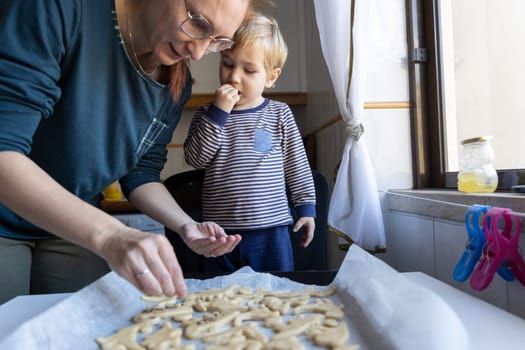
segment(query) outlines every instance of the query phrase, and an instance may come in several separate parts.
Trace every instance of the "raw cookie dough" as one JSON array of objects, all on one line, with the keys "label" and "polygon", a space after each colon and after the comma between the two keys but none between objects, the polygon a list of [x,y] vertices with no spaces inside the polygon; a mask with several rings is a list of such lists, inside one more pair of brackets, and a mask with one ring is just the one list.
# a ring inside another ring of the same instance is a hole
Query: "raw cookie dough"
[{"label": "raw cookie dough", "polygon": [[213,288],[187,294],[183,299],[158,297],[143,297],[142,300],[157,304],[148,308],[133,317],[133,325],[122,328],[109,337],[100,337],[96,339],[101,350],[193,350],[199,348],[213,350],[229,349],[240,350],[305,349],[308,344],[335,350],[356,350],[360,346],[349,343],[350,335],[344,319],[343,305],[336,305],[328,298],[336,292],[335,288],[316,290],[309,288],[298,292],[257,290],[253,291],[249,288],[234,285],[226,288]]}]

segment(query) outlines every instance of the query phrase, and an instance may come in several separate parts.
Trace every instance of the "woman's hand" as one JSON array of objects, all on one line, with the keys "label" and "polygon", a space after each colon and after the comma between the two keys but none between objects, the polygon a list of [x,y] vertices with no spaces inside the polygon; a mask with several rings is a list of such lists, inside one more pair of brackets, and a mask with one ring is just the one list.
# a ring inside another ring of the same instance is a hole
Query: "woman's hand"
[{"label": "woman's hand", "polygon": [[147,183],[135,189],[130,196],[131,202],[135,207],[180,235],[184,242],[188,246],[196,253],[207,257],[223,255],[232,251],[241,240],[241,235],[227,235],[222,227],[213,222],[196,222],[181,209],[163,184],[157,183]]},{"label": "woman's hand", "polygon": [[177,295],[182,297],[187,293],[187,289],[182,271],[171,244],[162,234],[147,233],[131,228],[125,227],[124,229],[109,236],[104,245],[101,254],[113,270],[131,283],[142,292],[147,295],[165,295],[170,296]]},{"label": "woman's hand", "polygon": [[[117,219],[81,200],[66,190],[26,156],[16,152],[5,151],[0,153],[0,202],[22,217],[45,230],[67,240],[91,250],[106,260],[112,269],[147,295],[185,295],[187,291],[182,272],[170,242],[163,235],[147,233],[125,226]],[[192,220],[180,213],[178,214],[185,220]],[[158,188],[163,188],[161,183]]]},{"label": "woman's hand", "polygon": [[182,226],[182,231],[180,234],[186,245],[187,245],[196,253],[208,257],[216,257],[231,252],[241,240],[241,235],[227,235],[224,231],[222,227],[215,223],[211,222],[192,222]]},{"label": "woman's hand", "polygon": [[[136,230],[132,232],[126,232],[127,235],[118,235],[121,241],[110,244],[114,250],[106,249],[105,257],[115,271],[129,280],[141,290],[153,295],[161,292],[167,295],[173,295],[174,292],[181,296],[187,292],[181,269],[174,252],[172,246],[164,236],[156,234],[146,234]],[[180,235],[184,242],[196,253],[208,257],[221,255],[232,251],[241,240],[240,235],[227,235],[218,224],[211,222],[196,222],[181,209],[162,183],[146,183],[134,189],[128,198],[135,207]],[[116,252],[123,256],[120,260]]]},{"label": "woman's hand", "polygon": [[300,217],[295,224],[293,228],[293,232],[297,232],[298,231],[304,226],[305,230],[305,232],[301,238],[301,244],[300,242],[301,247],[306,248],[311,242],[313,240],[315,228],[315,219],[312,217]]}]

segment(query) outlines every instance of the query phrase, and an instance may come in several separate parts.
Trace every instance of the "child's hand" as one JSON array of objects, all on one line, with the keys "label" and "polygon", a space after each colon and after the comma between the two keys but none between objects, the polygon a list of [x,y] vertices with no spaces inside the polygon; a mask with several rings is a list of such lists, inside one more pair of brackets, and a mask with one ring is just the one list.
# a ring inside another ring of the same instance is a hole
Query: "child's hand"
[{"label": "child's hand", "polygon": [[297,232],[299,230],[304,226],[305,230],[303,231],[305,232],[301,238],[301,242],[300,244],[302,248],[306,248],[310,243],[313,240],[315,228],[315,221],[313,217],[300,217],[295,224],[293,228],[293,232]]},{"label": "child's hand", "polygon": [[233,87],[233,86],[228,84],[224,84],[216,90],[215,94],[214,103],[217,107],[228,113],[230,113],[233,108],[240,98],[238,90]]}]

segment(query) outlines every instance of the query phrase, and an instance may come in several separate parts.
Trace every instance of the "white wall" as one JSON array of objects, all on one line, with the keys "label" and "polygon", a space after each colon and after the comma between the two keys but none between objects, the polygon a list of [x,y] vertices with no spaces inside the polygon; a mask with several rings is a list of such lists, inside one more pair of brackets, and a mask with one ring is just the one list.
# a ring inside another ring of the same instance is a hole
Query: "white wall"
[{"label": "white wall", "polygon": [[[305,46],[305,42],[304,29],[305,25],[304,8],[304,1],[300,0],[276,0],[277,9],[275,15],[287,44],[289,51],[288,57],[281,76],[278,80],[274,90],[282,92],[306,92],[306,87]],[[219,61],[219,54],[210,53],[202,59],[191,63],[192,72],[195,82],[192,90],[196,93],[212,93],[219,85],[218,73]]]},{"label": "white wall", "polygon": [[[307,58],[305,54],[306,38],[305,34],[306,18],[304,14],[305,8],[305,1],[299,0],[275,0],[277,6],[275,15],[288,46],[289,54],[281,76],[278,80],[276,86],[272,91],[281,92],[307,92],[307,76],[306,70]],[[201,60],[191,62],[192,75],[195,81],[193,88],[193,93],[212,93],[219,86],[218,71],[220,54],[210,53]],[[162,180],[173,174],[192,169],[184,161],[182,149],[177,147],[170,147],[168,154],[168,161],[161,175]],[[172,139],[172,144],[178,145],[183,144],[194,110],[186,110],[183,114]],[[292,108],[296,113],[296,118],[300,129],[305,117],[300,113],[305,108]],[[311,34],[317,36],[316,31]]]},{"label": "white wall", "polygon": [[[404,0],[375,0],[376,6],[372,9],[378,14],[370,24],[370,34],[367,35],[370,42],[370,54],[367,73],[368,79],[365,102],[409,102],[405,13]],[[379,190],[384,191],[393,188],[412,188],[410,121],[409,108],[403,109],[366,109],[362,121],[366,130],[362,140],[366,143],[375,170]],[[310,39],[306,42],[307,74],[309,99],[305,115],[298,117],[297,121],[304,135],[310,134],[338,114],[338,110],[330,79],[320,46],[312,1],[305,1],[305,35]],[[318,164],[321,172],[333,180],[336,169],[343,147],[345,135],[343,122],[341,121],[335,125],[324,130],[318,135]]]},{"label": "white wall", "polygon": [[[367,35],[371,52],[368,64],[368,83],[365,98],[365,102],[405,102],[409,100],[405,13],[404,0],[375,0],[371,9],[377,14],[369,24],[370,30]],[[366,132],[361,140],[366,143],[376,175],[376,179],[380,192],[393,188],[412,188],[410,117],[408,109],[366,109],[362,121]],[[305,1],[305,34],[308,39],[306,43],[307,72],[309,100],[305,115],[297,119],[303,134],[310,134],[339,113],[329,76],[320,46],[312,1]],[[333,183],[346,136],[344,123],[340,121],[320,132],[317,137],[317,168]],[[345,254],[337,248],[338,238],[330,234],[329,266],[334,269],[339,266]]]},{"label": "white wall", "polygon": [[[376,255],[381,259],[399,271],[421,271],[497,306],[525,318],[525,296],[519,283],[506,283],[497,278],[485,292],[474,292],[465,284],[455,282],[450,274],[464,247],[466,235],[463,223],[392,211],[384,210],[387,245],[387,253]],[[289,60],[285,72],[290,70],[289,81],[282,82],[278,88],[308,92],[308,105],[297,109],[296,120],[303,135],[311,134],[339,113],[328,72],[320,48],[312,0],[278,0],[279,10],[283,31],[287,31],[287,41],[297,43],[291,51],[298,50],[294,59]],[[368,73],[369,82],[366,94],[366,102],[409,101],[408,91],[405,18],[404,0],[374,0],[377,19],[371,22],[369,39],[375,48]],[[366,143],[376,174],[376,178],[384,209],[388,199],[383,192],[392,189],[412,189],[410,126],[408,109],[366,109],[363,120],[365,131],[362,141]],[[320,131],[317,136],[317,169],[328,178],[332,186],[345,140],[345,129],[342,121]],[[328,264],[330,269],[337,269],[345,255],[344,251],[339,250],[336,235],[329,235]],[[197,77],[197,85],[209,79],[207,87],[200,86],[197,91],[207,92],[214,84],[216,65],[201,61],[204,66],[199,72],[208,72]],[[182,171],[185,167],[180,149],[172,148],[169,153],[171,173]],[[174,135],[174,143],[182,143],[191,119],[191,111],[187,111]],[[295,21],[301,13],[304,18]],[[525,239],[519,244],[525,247]]]},{"label": "white wall", "polygon": [[[277,17],[286,40],[289,46],[289,56],[282,75],[277,84],[276,91],[308,91],[308,103],[306,107],[294,108],[294,112],[298,126],[304,136],[316,131],[328,121],[338,115],[338,109],[331,82],[321,50],[312,0],[275,0],[278,6]],[[406,33],[404,19],[404,0],[376,0],[378,16],[376,20],[370,23],[370,40],[376,40],[378,44],[370,43],[374,48],[372,61],[369,67],[369,82],[366,94],[366,102],[408,101],[408,91],[406,53]],[[367,109],[363,119],[365,131],[362,141],[366,142],[377,177],[378,188],[383,191],[393,188],[412,188],[410,132],[408,109]],[[328,178],[330,185],[333,183],[346,136],[343,122],[339,122],[317,133],[317,169]],[[218,84],[218,55],[210,54],[201,61],[192,63],[195,80],[194,92],[212,92]],[[189,168],[184,162],[181,148],[170,148],[168,163],[161,176],[165,178],[172,174],[183,171]],[[335,235],[329,235],[328,268],[337,269],[346,252],[339,251]],[[182,145],[193,111],[186,111],[174,135],[173,143]],[[384,42],[385,36],[388,41],[388,45],[378,43]]]},{"label": "white wall", "polygon": [[[399,271],[421,271],[465,292],[525,319],[525,296],[522,285],[518,282],[506,282],[497,276],[486,290],[480,292],[472,290],[467,283],[458,283],[452,277],[452,272],[464,248],[467,236],[464,223],[424,216],[398,212],[388,210],[388,197],[382,194],[391,189],[412,189],[410,118],[409,109],[366,109],[363,119],[365,130],[363,140],[366,144],[375,170],[378,188],[381,193],[387,238],[387,253],[377,256]],[[374,0],[371,9],[375,14],[369,25],[368,39],[372,48],[367,73],[368,81],[365,102],[409,102],[405,12],[405,0]],[[304,115],[297,116],[297,121],[304,135],[311,133],[339,113],[319,43],[312,2],[304,1],[305,34],[308,39],[305,43],[307,88],[309,95],[309,102]],[[337,166],[343,147],[345,136],[343,122],[338,123],[320,132],[317,137],[318,147],[317,164],[320,171],[333,183]],[[337,269],[345,253],[338,250],[336,236],[329,236],[329,266]],[[520,246],[525,248],[525,238],[521,238]]]},{"label": "white wall", "polygon": [[[338,115],[338,110],[330,79],[320,46],[312,0],[275,0],[278,6],[277,17],[290,49],[289,57],[275,91],[308,91],[308,105],[304,108],[297,108],[296,121],[303,135],[307,135],[317,130],[329,120]],[[404,18],[404,0],[376,0],[377,5],[378,19],[370,24],[370,38],[378,43],[372,52],[368,75],[369,79],[366,95],[366,102],[409,101],[406,55],[406,32]],[[386,190],[390,188],[411,188],[411,165],[409,109],[367,109],[363,119],[365,130],[363,139],[367,144],[377,175],[377,179],[380,190]],[[332,181],[344,140],[344,126],[339,123],[320,132],[318,160],[322,166],[321,171]],[[218,54],[211,54],[200,61],[192,62],[192,69],[195,80],[194,93],[210,93],[218,86]],[[173,143],[181,144],[184,140],[193,111],[185,112],[173,138]],[[184,165],[180,163],[180,149],[170,149],[170,160],[163,176],[184,170]],[[326,158],[333,153],[334,159]],[[392,17],[391,21],[384,20]]]}]

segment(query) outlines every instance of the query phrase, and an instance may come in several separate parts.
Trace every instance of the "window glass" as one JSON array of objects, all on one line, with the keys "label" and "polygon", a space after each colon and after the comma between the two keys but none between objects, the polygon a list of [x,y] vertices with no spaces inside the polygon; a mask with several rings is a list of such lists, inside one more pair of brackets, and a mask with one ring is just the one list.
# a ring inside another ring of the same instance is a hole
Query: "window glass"
[{"label": "window glass", "polygon": [[440,0],[436,2],[438,13],[438,67],[440,67],[444,131],[445,159],[445,172],[454,172],[459,170],[459,154],[461,150],[460,140],[481,136],[493,136],[492,143],[495,155],[494,165],[498,169],[525,169],[525,97],[525,0]]}]

